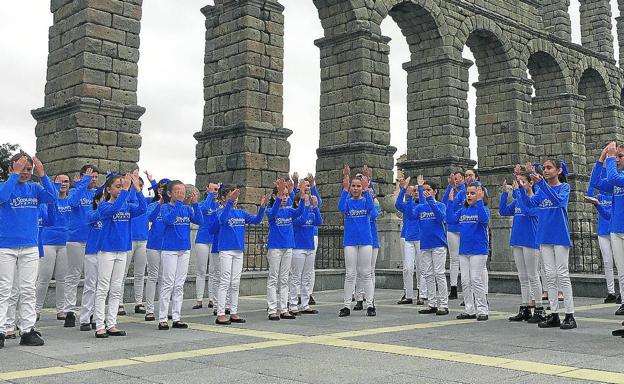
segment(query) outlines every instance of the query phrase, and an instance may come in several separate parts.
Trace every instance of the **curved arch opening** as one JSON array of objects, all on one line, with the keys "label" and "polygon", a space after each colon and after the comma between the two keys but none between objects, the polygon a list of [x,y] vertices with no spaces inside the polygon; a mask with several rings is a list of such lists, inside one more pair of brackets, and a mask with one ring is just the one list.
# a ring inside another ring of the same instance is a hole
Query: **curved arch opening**
[{"label": "curved arch opening", "polygon": [[578,85],[578,93],[586,98],[584,110],[585,136],[585,145],[588,167],[591,167],[595,159],[599,157],[601,151],[605,143],[612,139],[606,130],[610,123],[607,116],[604,116],[604,106],[608,105],[608,91],[604,79],[596,69],[592,68],[588,68],[583,72]]}]

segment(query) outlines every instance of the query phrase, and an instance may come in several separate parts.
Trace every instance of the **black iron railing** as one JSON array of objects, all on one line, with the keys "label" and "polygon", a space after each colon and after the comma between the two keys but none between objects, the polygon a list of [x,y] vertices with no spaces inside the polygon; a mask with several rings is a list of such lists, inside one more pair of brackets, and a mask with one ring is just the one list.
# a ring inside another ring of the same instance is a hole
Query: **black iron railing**
[{"label": "black iron railing", "polygon": [[603,263],[598,241],[598,237],[596,231],[596,221],[591,219],[576,219],[569,222],[570,228],[570,233],[573,245],[570,250],[569,265],[570,272],[577,273],[587,273],[600,274],[604,273]]}]

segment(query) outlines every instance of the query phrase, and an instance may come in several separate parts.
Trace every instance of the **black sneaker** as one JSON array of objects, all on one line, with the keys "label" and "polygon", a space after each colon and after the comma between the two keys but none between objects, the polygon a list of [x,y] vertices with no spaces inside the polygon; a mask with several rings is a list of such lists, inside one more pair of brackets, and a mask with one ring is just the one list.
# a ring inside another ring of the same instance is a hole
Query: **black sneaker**
[{"label": "black sneaker", "polygon": [[604,298],[604,303],[616,303],[617,299],[617,297],[613,294],[609,293],[605,299]]},{"label": "black sneaker", "polygon": [[353,308],[354,311],[359,311],[363,310],[363,301],[357,301],[355,306]]},{"label": "black sneaker", "polygon": [[211,301],[210,300],[207,306],[208,308],[212,308],[215,307],[214,303]]},{"label": "black sneaker", "polygon": [[549,315],[548,315],[545,320],[539,323],[538,322],[538,327],[541,328],[551,328],[560,327],[561,325],[560,319],[558,313],[553,313]]},{"label": "black sneaker", "polygon": [[438,309],[436,313],[437,316],[442,316],[450,314],[448,308],[440,308],[442,309]]},{"label": "black sneaker", "polygon": [[307,304],[312,305],[314,305],[318,304],[316,302],[312,296],[311,294],[309,297],[309,303]]},{"label": "black sneaker", "polygon": [[20,341],[20,345],[29,346],[43,346],[45,341],[41,338],[41,334],[37,331],[35,329],[31,329],[31,331],[27,333],[22,334],[21,337]]},{"label": "black sneaker", "polygon": [[482,314],[481,314],[477,316],[477,321],[487,321],[489,319],[488,315]]},{"label": "black sneaker", "polygon": [[156,320],[155,317],[154,313],[148,313],[150,314],[146,314],[144,320],[147,321],[154,321]]},{"label": "black sneaker", "polygon": [[457,314],[456,319],[464,320],[471,319],[476,319],[477,317],[477,315],[475,314],[471,315],[466,313],[462,313],[458,315]]},{"label": "black sneaker", "polygon": [[534,309],[533,314],[527,321],[527,323],[533,324],[537,324],[547,319],[545,317],[545,312],[543,307],[538,307]]},{"label": "black sneaker", "polygon": [[4,333],[0,333],[0,348],[1,350],[4,346],[5,342],[5,335]]},{"label": "black sneaker", "polygon": [[350,316],[350,312],[351,312],[349,308],[345,307],[344,307],[340,309],[339,313],[339,317],[345,317]]},{"label": "black sneaker", "polygon": [[181,321],[174,321],[172,324],[172,328],[181,329],[187,329],[189,328],[188,324]]},{"label": "black sneaker", "polygon": [[620,296],[619,293],[616,299],[616,304],[622,304],[621,294]]},{"label": "black sneaker", "polygon": [[136,304],[134,310],[135,314],[144,314],[146,313],[146,309],[144,305],[142,304],[138,304],[137,306]]},{"label": "black sneaker", "polygon": [[107,332],[99,333],[96,331],[95,333],[95,337],[98,338],[108,338],[109,336]]},{"label": "black sneaker", "polygon": [[450,289],[450,293],[448,297],[449,300],[453,300],[458,299],[457,286],[451,286]]},{"label": "black sneaker", "polygon": [[158,330],[169,330],[170,328],[167,322],[159,322],[158,326]]},{"label": "black sneaker", "polygon": [[616,310],[615,315],[624,315],[624,304],[622,305],[617,309],[619,310]]},{"label": "black sneaker", "polygon": [[463,300],[460,304],[460,306],[464,307],[465,306],[465,302]]},{"label": "black sneaker", "polygon": [[64,327],[75,327],[76,317],[75,319],[75,314],[72,312],[67,312],[66,315],[64,323]]},{"label": "black sneaker", "polygon": [[520,306],[520,308],[518,314],[514,316],[507,318],[512,322],[517,322],[528,321],[531,317],[531,313],[530,309],[526,306]]},{"label": "black sneaker", "polygon": [[367,308],[367,312],[366,315],[372,317],[376,316],[376,308],[371,306]]},{"label": "black sneaker", "polygon": [[89,323],[83,323],[81,324],[80,325],[80,331],[90,331],[91,329],[91,324]]},{"label": "black sneaker", "polygon": [[308,308],[309,309],[301,310],[300,313],[304,315],[309,314],[317,314],[319,313],[318,310],[316,310]]},{"label": "black sneaker", "polygon": [[191,308],[194,310],[201,309],[203,308],[203,304],[202,303],[198,303],[196,304]]},{"label": "black sneaker", "polygon": [[268,319],[272,321],[278,321],[280,320],[280,316],[278,314],[274,313],[268,315]]},{"label": "black sneaker", "polygon": [[409,299],[404,296],[397,302],[397,304],[402,305],[414,304],[413,303],[413,299]]},{"label": "black sneaker", "polygon": [[421,314],[436,314],[438,310],[437,307],[428,307],[430,308],[419,310],[418,313]]},{"label": "black sneaker", "polygon": [[279,315],[281,319],[287,319],[289,320],[296,319],[296,316],[289,312],[284,312],[286,313],[282,313]]},{"label": "black sneaker", "polygon": [[572,313],[568,314],[567,312],[563,321],[560,326],[560,329],[565,330],[577,328],[577,324]]}]

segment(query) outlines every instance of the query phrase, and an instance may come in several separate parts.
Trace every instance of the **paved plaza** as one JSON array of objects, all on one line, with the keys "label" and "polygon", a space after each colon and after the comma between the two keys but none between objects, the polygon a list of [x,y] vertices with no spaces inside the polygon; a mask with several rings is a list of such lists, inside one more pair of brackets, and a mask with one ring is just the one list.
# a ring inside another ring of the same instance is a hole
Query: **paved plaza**
[{"label": "paved plaza", "polygon": [[43,347],[20,347],[17,340],[7,340],[6,347],[0,351],[0,383],[218,383],[498,383],[561,383],[594,382],[624,383],[624,339],[611,337],[611,331],[619,326],[622,320],[613,315],[617,304],[603,304],[600,299],[579,298],[575,300],[579,328],[575,330],[539,329],[534,325],[511,323],[506,319],[516,308],[519,295],[490,294],[491,316],[488,322],[456,320],[455,315],[460,312],[459,301],[452,301],[451,316],[419,315],[417,305],[401,306],[393,304],[401,295],[401,291],[379,290],[377,299],[378,317],[368,318],[364,312],[353,312],[349,318],[337,318],[341,291],[320,292],[316,295],[320,314],[276,322],[267,321],[265,310],[266,302],[263,296],[241,297],[241,314],[248,320],[247,324],[224,327],[215,325],[211,309],[191,310],[192,301],[184,302],[183,319],[189,322],[191,330],[158,331],[156,322],[146,322],[138,315],[120,317],[120,327],[128,331],[126,338],[95,339],[93,333],[64,328],[51,311],[46,312],[39,325],[46,341]]}]

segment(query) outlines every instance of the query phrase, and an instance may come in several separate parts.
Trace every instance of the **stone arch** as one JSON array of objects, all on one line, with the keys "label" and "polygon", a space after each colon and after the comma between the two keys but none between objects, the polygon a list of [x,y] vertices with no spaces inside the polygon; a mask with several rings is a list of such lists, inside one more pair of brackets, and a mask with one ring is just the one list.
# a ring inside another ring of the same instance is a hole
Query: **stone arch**
[{"label": "stone arch", "polygon": [[318,16],[321,22],[324,32],[325,37],[336,36],[351,30],[351,31],[355,30],[358,25],[358,20],[361,20],[361,16],[356,13],[355,8],[351,2],[346,2],[343,0],[312,0],[318,11]]},{"label": "stone arch", "polygon": [[582,72],[577,84],[579,94],[585,97],[584,106],[585,144],[588,168],[598,156],[605,143],[613,139],[609,133],[609,129],[613,122],[611,121],[608,106],[613,104],[610,99],[606,80],[597,68],[589,67]]},{"label": "stone arch", "polygon": [[[531,71],[530,65],[531,58],[535,59],[535,55],[539,54],[542,58],[547,60],[552,71],[559,71],[562,82],[560,86],[559,92],[573,92],[573,88],[572,84],[573,80],[573,76],[560,53],[553,44],[543,39],[538,38],[530,40],[525,46],[525,48],[520,54],[519,59],[521,66]],[[541,55],[549,56],[551,58],[547,58]]]},{"label": "stone arch", "polygon": [[608,72],[604,66],[598,59],[594,57],[584,56],[579,62],[577,67],[574,70],[573,83],[574,89],[579,89],[580,83],[583,76],[589,68],[590,69],[594,70],[600,78],[605,87],[606,91],[606,95],[607,99],[610,104],[615,104],[615,98],[609,89],[608,84],[610,84],[609,80],[610,76],[609,76]]}]

